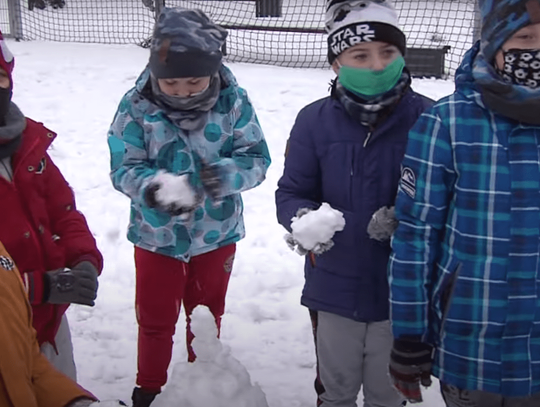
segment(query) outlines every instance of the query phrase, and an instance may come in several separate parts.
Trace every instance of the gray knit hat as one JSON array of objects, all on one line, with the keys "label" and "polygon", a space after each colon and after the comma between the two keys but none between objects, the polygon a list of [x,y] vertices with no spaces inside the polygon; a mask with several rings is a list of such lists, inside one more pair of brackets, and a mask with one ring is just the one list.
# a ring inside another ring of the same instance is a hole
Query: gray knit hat
[{"label": "gray knit hat", "polygon": [[163,9],[155,25],[154,32],[150,48],[151,53],[149,64],[152,74],[157,78],[201,77],[211,76],[218,71],[222,60],[222,54],[221,49],[227,36],[227,31],[214,23],[200,10],[177,7]]}]

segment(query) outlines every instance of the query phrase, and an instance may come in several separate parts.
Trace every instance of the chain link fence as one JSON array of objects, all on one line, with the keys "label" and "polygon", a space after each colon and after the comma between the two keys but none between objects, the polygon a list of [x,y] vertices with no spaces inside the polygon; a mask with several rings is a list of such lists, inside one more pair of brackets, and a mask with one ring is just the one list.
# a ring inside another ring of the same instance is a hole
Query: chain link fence
[{"label": "chain link fence", "polygon": [[[202,9],[216,22],[229,30],[226,52],[228,61],[273,64],[294,67],[320,68],[327,67],[326,56],[327,52],[326,37],[324,31],[325,0],[252,0],[248,1],[220,0],[0,0],[0,27],[5,34],[22,40],[35,40],[147,45],[151,34],[155,15],[162,6],[173,7],[177,6]],[[472,44],[478,22],[475,6],[476,0],[393,0],[398,11],[401,25],[408,38],[408,47],[417,50],[431,50],[445,56],[445,74],[452,74],[459,64],[463,54]]]}]

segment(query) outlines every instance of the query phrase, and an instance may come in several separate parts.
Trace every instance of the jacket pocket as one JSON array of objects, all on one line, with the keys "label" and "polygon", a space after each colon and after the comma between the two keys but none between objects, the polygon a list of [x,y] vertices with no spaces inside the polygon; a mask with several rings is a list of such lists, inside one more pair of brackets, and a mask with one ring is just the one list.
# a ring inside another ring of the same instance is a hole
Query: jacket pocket
[{"label": "jacket pocket", "polygon": [[439,333],[443,333],[444,329],[452,303],[456,286],[462,267],[462,263],[458,263],[447,284],[442,290],[440,298],[440,307],[442,314],[442,316]]}]

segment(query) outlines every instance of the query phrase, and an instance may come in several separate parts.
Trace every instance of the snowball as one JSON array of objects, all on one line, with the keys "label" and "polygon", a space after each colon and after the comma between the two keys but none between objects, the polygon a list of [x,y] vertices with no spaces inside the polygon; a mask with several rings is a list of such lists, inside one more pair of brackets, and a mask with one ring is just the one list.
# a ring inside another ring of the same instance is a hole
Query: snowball
[{"label": "snowball", "polygon": [[154,181],[160,184],[160,187],[156,193],[156,200],[162,205],[167,206],[173,203],[179,204],[179,206],[186,207],[193,207],[196,203],[196,196],[189,182],[189,178],[187,174],[177,175],[165,172],[160,172],[155,176]]},{"label": "snowball", "polygon": [[325,243],[331,240],[335,233],[344,229],[345,225],[345,220],[341,212],[332,208],[328,203],[323,203],[318,210],[311,211],[299,218],[294,217],[291,224],[292,234],[295,240],[304,248],[308,250],[313,250],[318,244]]}]

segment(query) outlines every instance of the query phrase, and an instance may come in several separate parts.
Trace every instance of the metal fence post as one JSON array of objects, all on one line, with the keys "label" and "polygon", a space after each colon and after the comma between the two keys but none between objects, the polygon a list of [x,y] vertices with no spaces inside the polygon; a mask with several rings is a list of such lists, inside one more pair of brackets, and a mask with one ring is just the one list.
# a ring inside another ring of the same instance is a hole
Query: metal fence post
[{"label": "metal fence post", "polygon": [[155,15],[156,21],[162,10],[165,6],[165,0],[155,0]]},{"label": "metal fence post", "polygon": [[475,0],[474,13],[473,35],[473,43],[475,43],[480,39],[482,26],[482,19],[480,10],[478,0]]},{"label": "metal fence post", "polygon": [[21,5],[22,0],[7,0],[8,6],[9,20],[10,32],[8,36],[16,39],[17,40],[22,40],[23,36],[22,14]]}]

